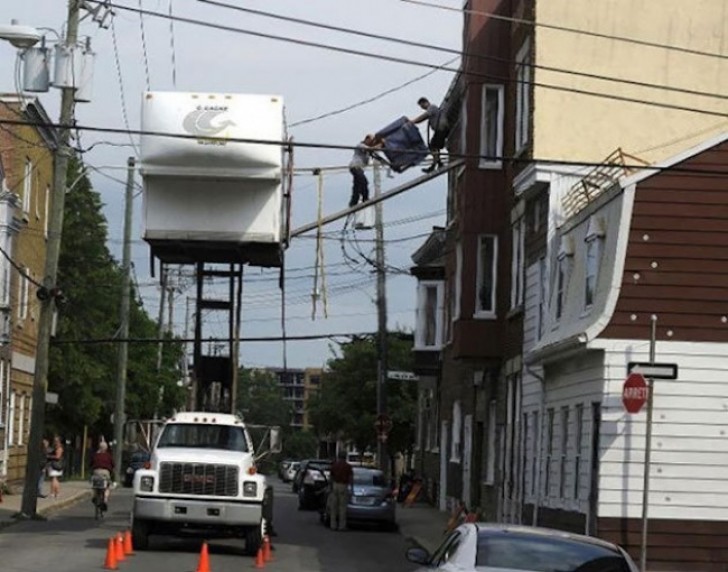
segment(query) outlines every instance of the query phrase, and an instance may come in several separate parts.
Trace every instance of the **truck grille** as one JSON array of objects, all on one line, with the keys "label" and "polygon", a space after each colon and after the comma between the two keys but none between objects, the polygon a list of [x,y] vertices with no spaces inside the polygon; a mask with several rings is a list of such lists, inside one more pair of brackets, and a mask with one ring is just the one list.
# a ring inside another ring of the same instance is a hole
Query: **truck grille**
[{"label": "truck grille", "polygon": [[238,467],[229,465],[206,464],[200,463],[160,463],[160,472],[159,492],[168,493],[213,496],[223,496],[234,497],[238,495]]}]

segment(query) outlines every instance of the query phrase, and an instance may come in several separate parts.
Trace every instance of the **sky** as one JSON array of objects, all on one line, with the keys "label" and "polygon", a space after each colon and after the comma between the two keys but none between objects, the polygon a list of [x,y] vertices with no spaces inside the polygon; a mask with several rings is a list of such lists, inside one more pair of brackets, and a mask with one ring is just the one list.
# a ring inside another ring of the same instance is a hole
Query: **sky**
[{"label": "sky", "polygon": [[[284,97],[289,132],[298,142],[355,145],[367,134],[404,115],[414,118],[420,111],[415,102],[423,95],[439,103],[452,81],[453,73],[442,69],[392,93],[341,114],[297,126],[294,124],[365,100],[429,73],[427,68],[337,52],[176,22],[117,9],[113,29],[100,29],[89,17],[81,22],[81,37],[90,37],[96,60],[92,102],[76,105],[78,124],[118,128],[140,129],[141,96],[144,90],[276,94]],[[342,220],[326,227],[325,254],[328,294],[328,319],[319,307],[315,321],[311,319],[315,244],[312,234],[294,239],[286,255],[287,335],[302,335],[377,331],[375,275],[365,263],[349,266],[344,255],[356,259],[354,238],[341,242]],[[457,50],[461,48],[462,16],[456,12],[434,9],[397,0],[219,0],[224,3]],[[385,202],[384,215],[387,265],[395,269],[387,278],[388,328],[414,329],[416,281],[407,274],[413,253],[434,226],[445,224],[446,178],[442,177]],[[171,9],[175,16],[425,63],[456,68],[452,53],[402,45],[262,17],[192,0],[116,0],[118,5],[165,13]],[[103,141],[85,155],[94,188],[101,194],[109,229],[109,250],[121,260],[125,164],[134,151],[127,136],[84,133],[80,142],[84,148]],[[277,270],[245,269],[242,336],[280,337],[281,302]],[[65,0],[26,0],[0,3],[0,24],[16,18],[22,24],[61,32],[66,15]],[[142,196],[135,198],[132,260],[145,309],[156,320],[160,301],[159,278],[150,276],[150,250],[141,238]],[[317,179],[303,172],[293,182],[292,227],[317,219]],[[287,367],[321,367],[332,355],[332,343],[326,340],[287,342]],[[283,366],[283,345],[279,342],[242,343],[240,361],[246,367]],[[324,177],[324,213],[331,213],[347,206],[352,177],[343,169]],[[349,164],[350,150],[296,149],[295,166],[302,169]],[[173,314],[174,331],[182,337],[193,331],[188,301],[194,294],[194,280],[186,279],[176,293]],[[0,46],[0,91],[14,92],[15,49],[3,42]],[[205,336],[227,336],[226,315],[206,314]],[[39,98],[53,119],[59,114],[60,91],[53,89]],[[417,167],[395,177],[382,176],[384,192],[421,174]],[[358,231],[356,236],[360,250],[367,256],[372,252],[373,231]],[[460,7],[457,0],[437,0],[443,5]],[[55,42],[55,32],[48,31],[48,42]],[[118,66],[114,46],[114,35],[118,51]]]}]

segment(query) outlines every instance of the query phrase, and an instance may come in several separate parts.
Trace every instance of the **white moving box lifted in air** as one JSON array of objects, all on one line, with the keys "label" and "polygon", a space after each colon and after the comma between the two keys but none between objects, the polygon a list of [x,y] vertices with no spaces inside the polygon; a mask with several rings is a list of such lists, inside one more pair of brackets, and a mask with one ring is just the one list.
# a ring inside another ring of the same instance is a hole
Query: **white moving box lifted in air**
[{"label": "white moving box lifted in air", "polygon": [[[241,139],[277,143],[285,140],[282,97],[269,95],[180,93],[176,92],[149,92],[144,95],[142,112],[141,169],[144,185],[143,237],[151,245],[152,255],[167,263],[222,262],[246,262],[256,266],[280,266],[282,249],[287,237],[287,205],[284,200],[284,154],[280,144],[240,142]],[[174,134],[182,137],[158,136],[153,133]]]}]

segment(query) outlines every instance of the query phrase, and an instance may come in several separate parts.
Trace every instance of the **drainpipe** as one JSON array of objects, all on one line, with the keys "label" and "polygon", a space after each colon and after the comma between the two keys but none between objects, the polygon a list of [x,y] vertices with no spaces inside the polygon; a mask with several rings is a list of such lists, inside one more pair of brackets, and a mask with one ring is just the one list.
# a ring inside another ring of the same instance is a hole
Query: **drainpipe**
[{"label": "drainpipe", "polygon": [[540,425],[538,435],[538,442],[536,445],[536,461],[537,465],[536,478],[535,495],[532,522],[533,527],[538,525],[538,515],[541,498],[542,482],[542,450],[544,438],[544,432],[545,422],[544,418],[546,398],[545,385],[545,378],[527,366],[526,371],[540,382],[541,386],[541,397],[539,417],[539,421]]}]

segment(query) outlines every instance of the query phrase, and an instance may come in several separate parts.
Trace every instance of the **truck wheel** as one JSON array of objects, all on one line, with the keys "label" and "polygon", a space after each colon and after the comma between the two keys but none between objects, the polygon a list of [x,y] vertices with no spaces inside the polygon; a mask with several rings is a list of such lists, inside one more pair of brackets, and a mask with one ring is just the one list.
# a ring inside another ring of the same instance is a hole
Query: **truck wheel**
[{"label": "truck wheel", "polygon": [[149,523],[146,521],[134,518],[132,524],[132,542],[135,549],[142,551],[147,550],[149,545]]},{"label": "truck wheel", "polygon": [[256,556],[263,543],[263,529],[265,525],[265,520],[261,519],[260,525],[246,529],[245,534],[245,539],[246,545],[245,549],[247,554],[251,556]]}]

